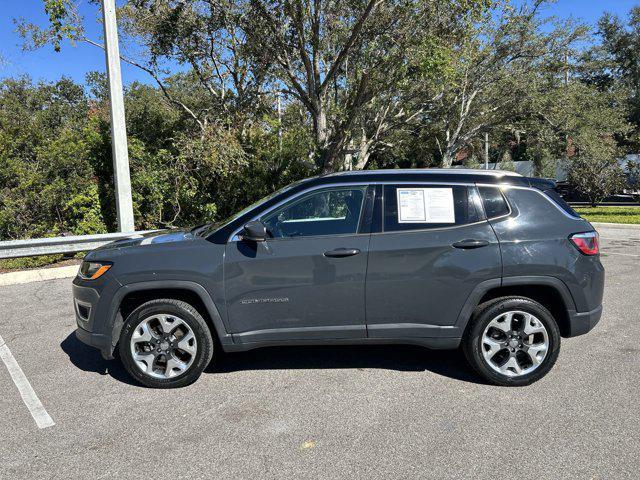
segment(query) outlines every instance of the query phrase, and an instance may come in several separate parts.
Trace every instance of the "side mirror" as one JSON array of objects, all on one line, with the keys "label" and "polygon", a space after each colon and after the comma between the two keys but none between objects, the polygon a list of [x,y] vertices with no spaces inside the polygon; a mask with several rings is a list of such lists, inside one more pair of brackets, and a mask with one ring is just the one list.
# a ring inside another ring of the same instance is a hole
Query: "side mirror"
[{"label": "side mirror", "polygon": [[265,226],[262,222],[256,221],[251,221],[244,226],[242,238],[245,240],[259,242],[265,241],[267,237],[267,231]]}]

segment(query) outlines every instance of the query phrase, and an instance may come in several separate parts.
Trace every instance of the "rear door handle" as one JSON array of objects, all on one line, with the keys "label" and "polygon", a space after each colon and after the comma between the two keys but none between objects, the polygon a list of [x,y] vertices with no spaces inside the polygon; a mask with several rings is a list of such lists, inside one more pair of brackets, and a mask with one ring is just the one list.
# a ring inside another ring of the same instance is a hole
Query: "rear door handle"
[{"label": "rear door handle", "polygon": [[455,248],[462,249],[471,249],[483,247],[489,245],[489,242],[486,240],[470,239],[466,239],[454,243],[451,245]]},{"label": "rear door handle", "polygon": [[324,255],[326,257],[339,258],[352,256],[356,255],[360,253],[360,249],[354,249],[341,248],[325,252]]}]

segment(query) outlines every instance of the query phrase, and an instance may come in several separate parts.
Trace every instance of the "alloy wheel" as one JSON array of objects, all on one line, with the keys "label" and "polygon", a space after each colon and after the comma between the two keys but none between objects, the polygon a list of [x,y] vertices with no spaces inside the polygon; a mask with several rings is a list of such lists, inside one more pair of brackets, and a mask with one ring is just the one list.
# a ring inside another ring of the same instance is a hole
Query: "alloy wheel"
[{"label": "alloy wheel", "polygon": [[190,326],[182,319],[174,315],[164,314],[156,314],[143,319],[137,326],[131,337],[130,344],[131,353],[136,366],[144,373],[155,378],[164,379],[175,378],[185,373],[193,363],[195,359],[198,345],[194,334]]},{"label": "alloy wheel", "polygon": [[481,349],[486,363],[495,371],[503,375],[511,377],[519,377],[530,373],[538,368],[545,359],[550,346],[548,332],[544,325],[536,316],[524,311],[508,311],[497,316],[487,325],[481,338]]}]

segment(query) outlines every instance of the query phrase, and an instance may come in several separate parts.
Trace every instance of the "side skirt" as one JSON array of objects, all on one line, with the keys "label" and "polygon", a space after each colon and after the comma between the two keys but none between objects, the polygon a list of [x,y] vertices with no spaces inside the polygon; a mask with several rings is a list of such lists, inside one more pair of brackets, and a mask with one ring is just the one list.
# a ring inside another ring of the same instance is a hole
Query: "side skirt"
[{"label": "side skirt", "polygon": [[225,352],[238,352],[252,350],[258,348],[280,346],[331,345],[384,345],[388,344],[405,345],[416,345],[431,349],[444,350],[458,348],[461,338],[451,337],[428,337],[416,338],[351,338],[347,339],[343,338],[329,339],[290,340],[250,342],[239,344],[223,344],[222,347]]}]

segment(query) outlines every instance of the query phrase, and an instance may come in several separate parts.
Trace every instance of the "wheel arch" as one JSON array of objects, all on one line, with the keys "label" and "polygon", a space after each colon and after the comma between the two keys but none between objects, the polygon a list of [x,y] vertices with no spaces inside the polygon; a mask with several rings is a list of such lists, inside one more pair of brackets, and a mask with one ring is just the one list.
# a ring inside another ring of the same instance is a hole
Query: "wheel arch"
[{"label": "wheel arch", "polygon": [[109,311],[109,317],[111,324],[111,336],[113,349],[117,343],[124,321],[133,310],[147,301],[163,298],[170,298],[184,301],[190,304],[200,312],[210,329],[213,337],[223,345],[232,343],[232,336],[228,334],[218,310],[210,295],[202,285],[191,281],[153,281],[128,284],[119,289],[112,300]]},{"label": "wheel arch", "polygon": [[474,310],[479,305],[493,299],[508,296],[516,296],[528,298],[541,304],[549,310],[556,320],[562,337],[570,336],[570,317],[576,310],[575,303],[567,286],[558,278],[546,276],[516,276],[490,280],[480,283],[472,292],[460,312],[456,325],[461,332],[465,332]]}]

